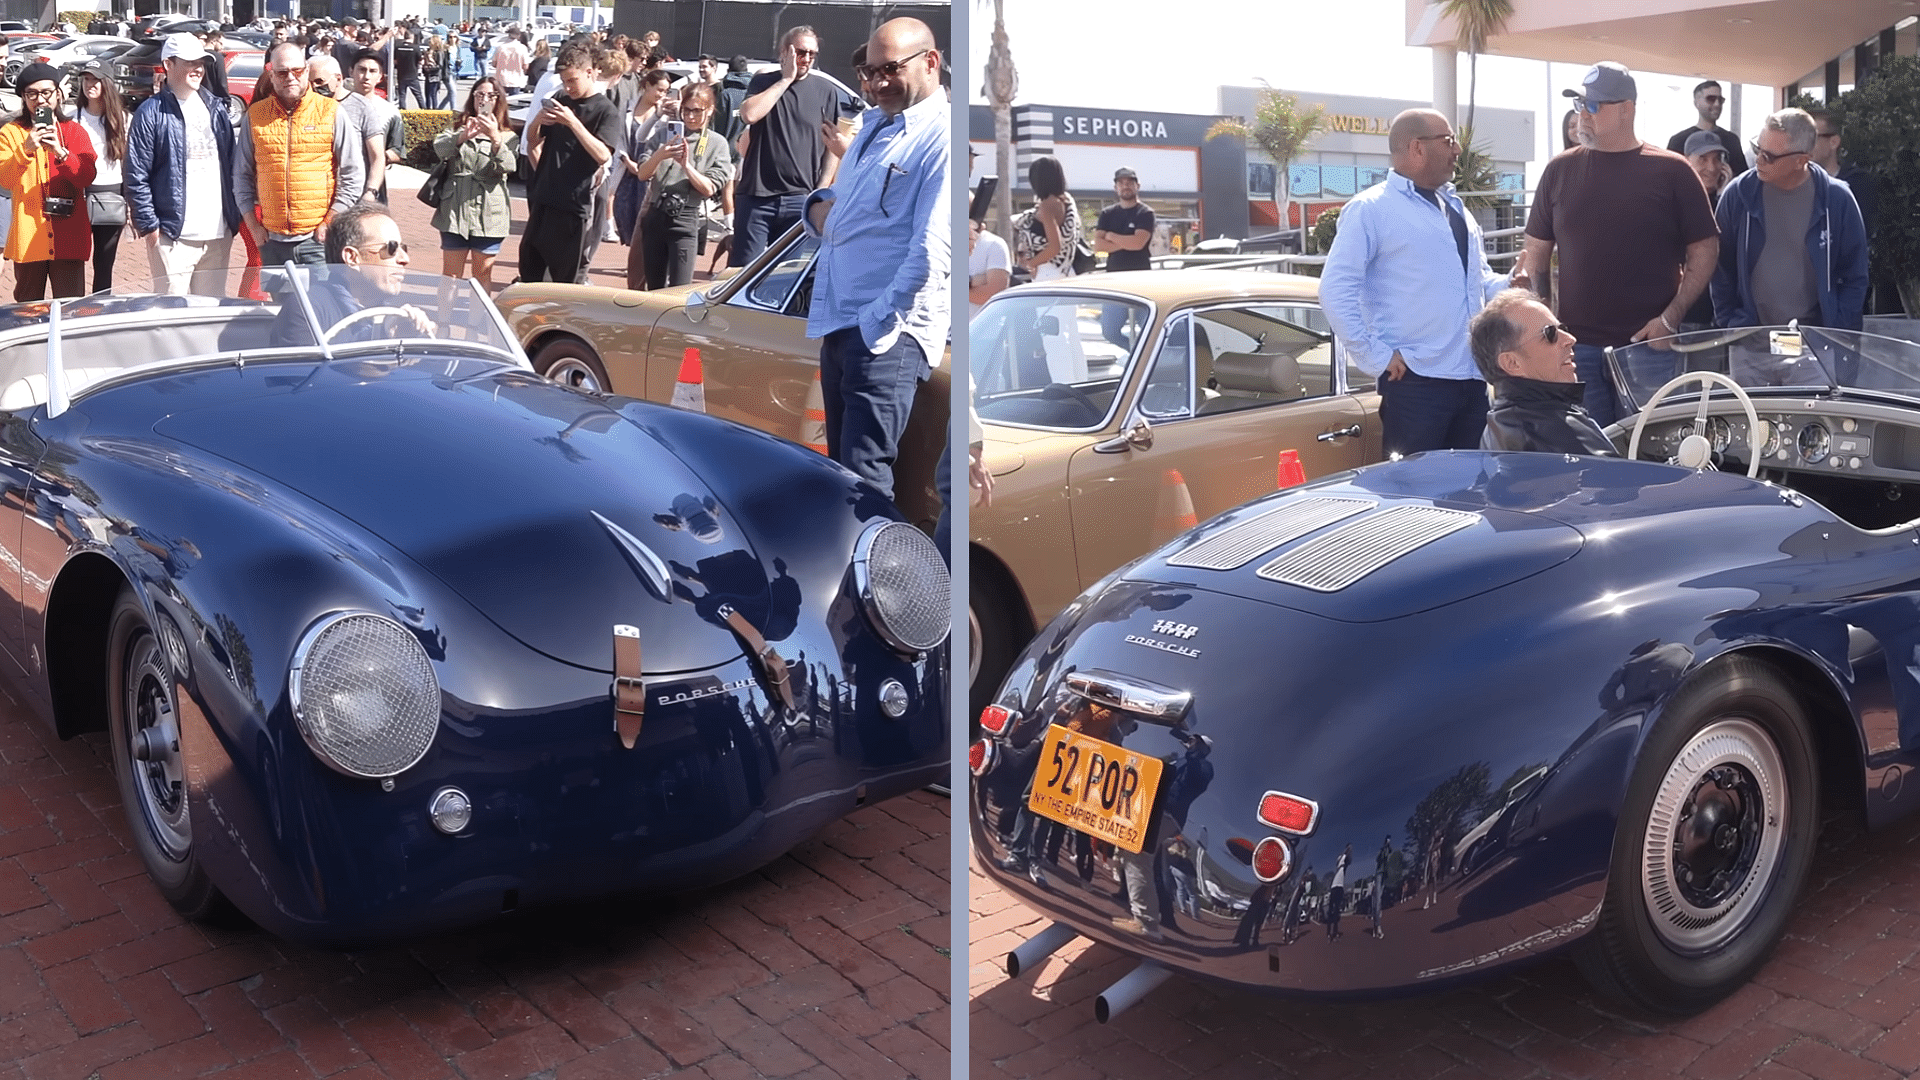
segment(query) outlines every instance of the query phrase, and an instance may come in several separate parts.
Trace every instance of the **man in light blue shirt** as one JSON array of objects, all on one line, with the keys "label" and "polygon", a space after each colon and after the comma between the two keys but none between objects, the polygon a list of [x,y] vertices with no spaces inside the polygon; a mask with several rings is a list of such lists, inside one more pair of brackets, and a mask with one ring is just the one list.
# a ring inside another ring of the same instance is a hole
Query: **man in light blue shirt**
[{"label": "man in light blue shirt", "polygon": [[1336,238],[1323,269],[1319,294],[1329,322],[1358,368],[1378,379],[1384,450],[1404,455],[1434,449],[1478,447],[1486,425],[1488,399],[1470,350],[1468,322],[1494,294],[1509,286],[1507,276],[1494,274],[1485,256],[1479,226],[1456,195],[1450,180],[1461,149],[1443,113],[1415,108],[1394,118],[1388,137],[1393,171],[1386,180],[1359,194],[1342,209]]},{"label": "man in light blue shirt", "polygon": [[[939,83],[940,59],[931,30],[918,19],[899,18],[879,26],[867,44],[867,63],[858,71],[875,106],[847,152],[835,184],[808,195],[804,218],[808,232],[821,238],[806,335],[821,339],[821,378],[829,455],[892,498],[894,489],[893,466],[917,386],[941,357],[949,327],[950,238],[948,229],[950,177],[949,105]],[[833,139],[832,124],[823,124],[823,137]]]}]

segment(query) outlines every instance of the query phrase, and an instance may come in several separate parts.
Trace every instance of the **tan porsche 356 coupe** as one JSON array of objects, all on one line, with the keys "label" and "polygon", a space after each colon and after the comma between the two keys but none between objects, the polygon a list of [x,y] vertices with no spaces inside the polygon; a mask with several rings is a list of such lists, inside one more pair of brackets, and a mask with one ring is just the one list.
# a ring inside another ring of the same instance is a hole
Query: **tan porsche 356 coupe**
[{"label": "tan porsche 356 coupe", "polygon": [[[819,343],[804,336],[818,242],[796,225],[748,267],[701,290],[685,286],[642,292],[604,286],[540,283],[516,284],[502,291],[495,302],[540,373],[570,385],[659,402],[671,402],[686,348],[699,349],[707,412],[804,444],[825,445],[819,425],[809,430],[809,405],[816,413]],[[946,440],[950,378],[944,361],[918,390],[896,467],[895,502],[907,519],[931,532],[941,507],[934,475]]]},{"label": "tan porsche 356 coupe", "polygon": [[1317,278],[1229,270],[1179,270],[1104,274],[1018,287],[995,296],[970,324],[969,347],[975,406],[985,432],[984,460],[994,477],[991,505],[973,507],[970,528],[972,711],[977,717],[1020,649],[1073,598],[1105,575],[1197,523],[1280,487],[1283,451],[1294,450],[1307,479],[1379,461],[1378,396],[1369,377],[1343,362],[1317,299]]}]

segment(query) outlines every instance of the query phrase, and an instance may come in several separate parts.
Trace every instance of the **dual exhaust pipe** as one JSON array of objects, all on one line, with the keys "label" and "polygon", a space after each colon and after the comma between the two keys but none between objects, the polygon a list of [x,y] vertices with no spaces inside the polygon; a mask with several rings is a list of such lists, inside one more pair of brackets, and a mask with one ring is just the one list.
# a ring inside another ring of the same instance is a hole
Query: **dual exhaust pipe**
[{"label": "dual exhaust pipe", "polygon": [[[1137,1003],[1171,976],[1171,970],[1150,961],[1144,961],[1096,997],[1094,1005],[1096,1021],[1104,1024]],[[1078,936],[1078,932],[1065,924],[1055,921],[1006,955],[1005,968],[1010,978],[1016,978],[1024,971],[1029,970]]]}]

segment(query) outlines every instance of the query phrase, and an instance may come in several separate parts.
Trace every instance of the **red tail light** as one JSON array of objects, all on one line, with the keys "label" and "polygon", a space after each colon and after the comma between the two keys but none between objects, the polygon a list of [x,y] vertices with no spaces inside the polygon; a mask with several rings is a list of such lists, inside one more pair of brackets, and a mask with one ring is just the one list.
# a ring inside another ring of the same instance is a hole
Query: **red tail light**
[{"label": "red tail light", "polygon": [[972,744],[969,749],[969,767],[972,774],[977,777],[982,776],[991,769],[997,758],[997,746],[991,739],[982,739]]},{"label": "red tail light", "polygon": [[1270,836],[1263,839],[1254,847],[1251,862],[1255,875],[1263,882],[1274,882],[1285,876],[1290,866],[1292,857],[1289,847],[1282,839]]},{"label": "red tail light", "polygon": [[983,709],[980,718],[980,725],[985,731],[997,735],[1005,734],[1012,725],[1016,715],[1010,710],[1000,705],[992,705]]},{"label": "red tail light", "polygon": [[1318,804],[1310,800],[1277,791],[1268,791],[1262,797],[1258,807],[1257,818],[1261,823],[1281,831],[1301,836],[1309,835],[1317,824]]}]

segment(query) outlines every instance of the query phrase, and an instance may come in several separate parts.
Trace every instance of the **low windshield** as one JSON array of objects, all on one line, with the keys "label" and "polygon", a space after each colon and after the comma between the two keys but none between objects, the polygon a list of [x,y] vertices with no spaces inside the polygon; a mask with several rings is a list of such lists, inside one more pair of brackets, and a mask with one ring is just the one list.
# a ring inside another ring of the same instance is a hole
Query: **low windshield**
[{"label": "low windshield", "polygon": [[512,356],[518,352],[513,341],[504,331],[490,303],[472,281],[392,268],[327,265],[263,270],[262,285],[282,307],[269,346],[278,347],[321,344],[336,352],[372,342],[414,340],[464,343],[497,350]]},{"label": "low windshield", "polygon": [[1128,363],[1149,326],[1150,310],[1144,302],[1116,296],[1024,294],[995,299],[969,324],[970,370],[974,383],[974,404],[981,419],[1025,426],[1082,431],[1100,426],[1111,411],[1115,396],[1124,384]]},{"label": "low windshield", "polygon": [[[1775,326],[1699,331],[1613,349],[1612,362],[1631,411],[1637,411],[1660,387],[1686,371],[1710,370],[1729,376],[1750,392],[1822,393],[1849,389],[1902,396],[1920,401],[1920,344],[1861,332],[1809,327],[1788,328]],[[1681,390],[1681,396],[1699,393],[1697,385]]]}]

